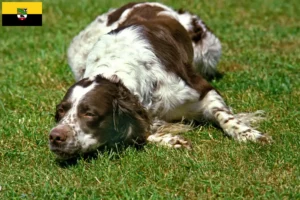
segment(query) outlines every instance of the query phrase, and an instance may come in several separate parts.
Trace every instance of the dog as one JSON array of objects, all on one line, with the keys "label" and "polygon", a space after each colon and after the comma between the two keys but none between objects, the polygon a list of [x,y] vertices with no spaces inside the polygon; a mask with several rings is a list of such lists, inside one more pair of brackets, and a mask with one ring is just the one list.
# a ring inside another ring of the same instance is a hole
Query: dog
[{"label": "dog", "polygon": [[119,143],[126,145],[143,145],[148,142],[160,144],[171,147],[191,149],[191,143],[177,134],[192,129],[189,124],[183,123],[183,120],[198,122],[208,121],[220,127],[226,135],[238,141],[269,142],[270,138],[259,131],[251,127],[251,123],[259,119],[259,112],[234,114],[224,101],[220,94],[206,79],[213,77],[218,73],[216,67],[221,55],[221,44],[219,40],[199,17],[186,11],[180,10],[176,11],[171,8],[159,3],[144,3],[130,3],[99,16],[73,39],[68,50],[68,61],[77,82],[69,88],[66,94],[56,109],[55,117],[57,124],[49,133],[49,140],[50,148],[60,159],[66,159],[94,151],[103,146],[113,146]]}]

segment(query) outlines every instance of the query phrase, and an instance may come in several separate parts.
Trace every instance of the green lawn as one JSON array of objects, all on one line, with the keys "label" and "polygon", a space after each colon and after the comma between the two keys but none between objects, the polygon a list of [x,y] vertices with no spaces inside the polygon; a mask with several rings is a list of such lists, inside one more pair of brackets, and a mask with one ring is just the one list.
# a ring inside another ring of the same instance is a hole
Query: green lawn
[{"label": "green lawn", "polygon": [[76,164],[67,166],[59,164],[48,148],[48,132],[54,125],[54,109],[68,88],[74,81],[66,60],[66,49],[73,37],[100,13],[105,12],[111,7],[117,7],[128,1],[104,0],[43,0],[43,27],[0,27],[0,199],[180,199],[300,199],[300,75],[300,3],[296,0],[202,0],[166,0],[162,2],[177,8],[184,8],[200,15],[222,42],[224,52],[218,69],[225,74],[222,79],[213,81],[213,85],[221,91],[227,102],[236,112],[262,110],[266,111],[267,120],[261,123],[259,129],[271,135],[274,141],[273,145],[241,144],[224,137],[220,131],[209,125],[202,127],[196,131],[182,134],[193,142],[194,151],[176,150],[148,144],[143,150],[129,148],[123,151],[105,152],[90,160],[80,159]]}]

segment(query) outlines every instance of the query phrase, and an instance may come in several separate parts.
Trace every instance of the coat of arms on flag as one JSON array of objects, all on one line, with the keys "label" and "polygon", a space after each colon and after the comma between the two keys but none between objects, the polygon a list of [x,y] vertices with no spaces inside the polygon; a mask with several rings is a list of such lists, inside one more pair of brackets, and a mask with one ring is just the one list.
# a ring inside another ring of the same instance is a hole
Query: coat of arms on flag
[{"label": "coat of arms on flag", "polygon": [[27,17],[27,8],[17,8],[17,16],[19,20],[25,20]]}]

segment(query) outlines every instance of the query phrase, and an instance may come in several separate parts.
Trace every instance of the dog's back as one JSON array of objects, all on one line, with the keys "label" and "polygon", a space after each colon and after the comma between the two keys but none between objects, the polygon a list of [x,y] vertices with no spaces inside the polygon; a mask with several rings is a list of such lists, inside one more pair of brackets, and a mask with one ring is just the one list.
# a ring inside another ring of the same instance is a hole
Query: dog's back
[{"label": "dog's back", "polygon": [[[189,35],[194,51],[194,68],[203,76],[207,78],[213,77],[216,73],[216,67],[221,55],[221,44],[217,37],[211,32],[199,17],[188,12],[180,10],[176,11],[171,8],[159,3],[150,2],[152,3],[129,3],[117,9],[113,9],[110,11],[99,16],[73,39],[68,50],[68,61],[71,68],[77,81],[81,79],[85,71],[87,55],[88,55],[94,45],[101,36],[121,27],[125,27],[133,23],[140,22],[138,23],[145,22],[146,23],[152,20],[158,20],[159,18],[165,21],[166,16],[171,17],[176,20],[185,28]],[[180,39],[177,35],[175,39]]]}]

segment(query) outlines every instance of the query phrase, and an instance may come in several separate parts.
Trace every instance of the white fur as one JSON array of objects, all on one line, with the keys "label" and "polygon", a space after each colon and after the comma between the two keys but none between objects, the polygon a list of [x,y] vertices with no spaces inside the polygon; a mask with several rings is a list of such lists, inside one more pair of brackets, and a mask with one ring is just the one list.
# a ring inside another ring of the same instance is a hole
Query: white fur
[{"label": "white fur", "polygon": [[169,133],[168,134],[162,133],[155,133],[157,134],[150,135],[147,139],[148,142],[154,143],[158,143],[158,144],[170,147],[177,148],[184,148],[191,149],[191,147],[188,141],[181,137],[182,136],[177,135],[173,135]]},{"label": "white fur", "polygon": [[[77,81],[81,79],[83,74],[86,67],[86,62],[87,56],[89,53],[91,49],[99,38],[102,35],[107,33],[116,28],[117,28],[117,23],[112,24],[111,26],[107,26],[107,17],[109,13],[105,13],[105,14],[99,16],[73,39],[68,49],[68,62],[71,67],[73,73],[76,80]],[[115,10],[113,10],[109,12],[113,12]]]},{"label": "white fur", "polygon": [[186,12],[185,13],[178,15],[178,19],[179,21],[186,30],[192,30],[193,26],[191,25],[192,17],[193,17],[190,13]]},{"label": "white fur", "polygon": [[194,63],[197,71],[201,74],[207,76],[214,76],[217,71],[217,63],[218,63],[221,56],[221,43],[217,37],[211,32],[207,29],[206,25],[203,22],[199,17],[188,12],[185,12],[181,14],[178,14],[178,19],[180,23],[184,26],[186,30],[191,31],[193,31],[193,25],[192,27],[191,22],[194,18],[195,19],[197,20],[197,24],[202,28],[203,32],[205,32],[205,38],[200,41],[202,42],[198,43],[193,42],[194,54]]},{"label": "white fur", "polygon": [[248,141],[246,140],[256,141],[261,139],[265,137],[262,133],[250,127],[251,121],[256,121],[256,115],[251,114],[233,115],[230,109],[227,107],[222,98],[216,91],[212,90],[207,94],[201,102],[200,107],[203,111],[203,112],[207,119],[210,119],[217,122],[227,135],[239,141]]},{"label": "white fur", "polygon": [[194,58],[195,66],[199,73],[203,74],[207,76],[214,76],[216,72],[216,68],[217,64],[218,63],[221,56],[221,44],[219,40],[215,35],[210,32],[207,31],[206,34],[205,39],[203,40],[201,45],[193,43],[194,51]]}]

